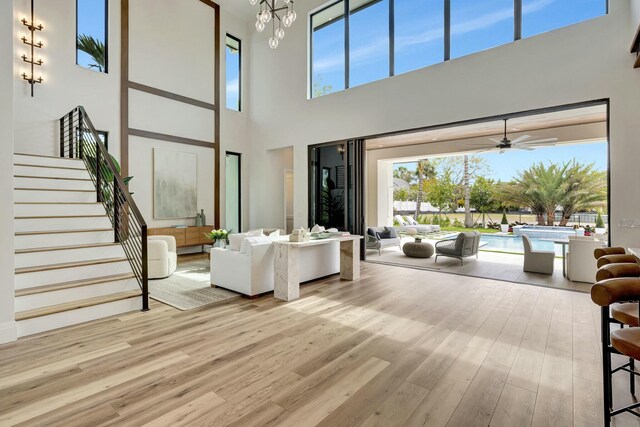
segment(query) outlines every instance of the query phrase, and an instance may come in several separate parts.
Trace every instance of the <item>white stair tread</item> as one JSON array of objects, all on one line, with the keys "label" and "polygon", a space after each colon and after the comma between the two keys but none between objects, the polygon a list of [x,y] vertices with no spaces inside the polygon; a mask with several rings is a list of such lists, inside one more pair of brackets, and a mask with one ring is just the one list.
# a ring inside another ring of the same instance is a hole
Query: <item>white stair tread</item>
[{"label": "white stair tread", "polygon": [[95,265],[127,261],[127,257],[119,257],[115,258],[106,258],[94,260],[73,262],[53,264],[40,266],[17,268],[15,270],[15,274],[20,274],[44,271],[78,267],[90,265]]},{"label": "white stair tread", "polygon": [[49,188],[14,188],[14,190],[19,191],[48,191],[69,192],[82,192],[95,193],[96,191],[95,189],[91,190],[71,189]]},{"label": "white stair tread", "polygon": [[18,163],[14,163],[14,166],[32,167],[41,168],[63,169],[74,170],[86,170],[86,167],[74,167],[64,166],[44,165],[34,164]]},{"label": "white stair tread", "polygon": [[23,289],[19,289],[15,291],[15,296],[17,297],[61,290],[66,289],[92,285],[101,283],[112,282],[135,278],[134,273],[125,273],[123,274],[118,274],[89,279],[70,281],[46,285]]},{"label": "white stair tread", "polygon": [[56,156],[46,155],[36,154],[26,153],[14,152],[14,155],[24,156],[35,157],[47,158],[58,159],[69,160],[78,161],[82,161],[82,159],[67,157]]},{"label": "white stair tread", "polygon": [[16,313],[15,317],[16,321],[25,320],[78,309],[107,303],[137,297],[141,295],[141,291],[138,290],[134,291],[130,291],[117,293],[109,295],[75,301],[36,309],[19,312]]},{"label": "white stair tread", "polygon": [[80,229],[58,230],[50,230],[32,231],[16,232],[15,235],[18,236],[32,235],[47,234],[57,234],[74,233],[97,232],[104,232],[113,231],[113,228],[99,228],[95,229]]},{"label": "white stair tread", "polygon": [[67,218],[87,218],[108,217],[104,214],[88,214],[86,215],[55,215],[33,216],[18,216],[13,219],[44,219]]},{"label": "white stair tread", "polygon": [[103,247],[114,246],[118,246],[120,243],[105,242],[107,243],[82,244],[78,245],[61,246],[47,247],[39,247],[24,249],[15,250],[15,254],[22,254],[39,252],[43,252],[65,250],[82,249],[86,248]]},{"label": "white stair tread", "polygon": [[77,181],[93,181],[89,178],[80,178],[64,177],[44,176],[22,175],[14,175],[14,178],[38,179],[51,180],[56,180]]}]

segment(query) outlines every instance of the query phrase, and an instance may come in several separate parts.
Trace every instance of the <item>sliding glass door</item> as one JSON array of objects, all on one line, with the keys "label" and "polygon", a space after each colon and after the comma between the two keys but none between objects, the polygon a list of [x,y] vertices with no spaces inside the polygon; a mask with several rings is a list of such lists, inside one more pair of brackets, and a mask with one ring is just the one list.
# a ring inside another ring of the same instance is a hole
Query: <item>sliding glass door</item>
[{"label": "sliding glass door", "polygon": [[226,205],[226,229],[236,233],[241,231],[241,154],[232,152],[226,152],[226,158],[225,162],[226,168],[225,180],[226,184],[226,191],[225,195]]}]

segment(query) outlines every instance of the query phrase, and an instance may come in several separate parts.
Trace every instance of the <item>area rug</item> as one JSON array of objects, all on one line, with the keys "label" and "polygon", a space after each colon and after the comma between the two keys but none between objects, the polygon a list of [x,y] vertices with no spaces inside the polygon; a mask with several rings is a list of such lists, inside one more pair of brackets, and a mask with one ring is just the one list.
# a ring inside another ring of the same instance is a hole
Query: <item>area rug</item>
[{"label": "area rug", "polygon": [[183,311],[226,300],[239,297],[238,293],[219,288],[212,288],[210,282],[210,273],[208,260],[203,260],[191,261],[179,264],[175,273],[168,278],[149,281],[150,297],[153,299],[169,305]]}]

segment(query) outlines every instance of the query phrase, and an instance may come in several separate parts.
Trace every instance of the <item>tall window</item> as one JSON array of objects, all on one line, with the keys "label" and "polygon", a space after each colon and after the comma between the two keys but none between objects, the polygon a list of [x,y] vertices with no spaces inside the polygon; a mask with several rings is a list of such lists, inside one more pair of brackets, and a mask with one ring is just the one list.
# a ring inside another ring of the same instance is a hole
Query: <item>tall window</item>
[{"label": "tall window", "polygon": [[522,27],[523,37],[531,36],[563,27],[606,14],[607,10],[607,2],[602,0],[571,0],[553,1],[531,0],[522,0]]},{"label": "tall window", "polygon": [[237,111],[241,111],[241,41],[233,36],[226,34],[226,108]]},{"label": "tall window", "polygon": [[480,2],[476,0],[451,0],[451,59],[477,52],[514,41],[514,0],[487,0]]},{"label": "tall window", "polygon": [[421,68],[453,58],[457,58],[511,42],[520,38],[563,27],[606,14],[608,0],[339,0],[328,4],[311,14],[310,90],[311,98]]},{"label": "tall window", "polygon": [[226,199],[225,206],[226,229],[237,233],[241,231],[241,153],[226,152],[225,173],[225,178],[226,188],[225,195]]},{"label": "tall window", "polygon": [[394,74],[399,74],[421,68],[444,61],[444,2],[440,0],[395,0],[394,8],[395,52],[395,59]]},{"label": "tall window", "polygon": [[315,97],[345,89],[345,35],[344,2],[339,1],[314,14],[311,18],[311,91],[311,96]]},{"label": "tall window", "polygon": [[352,87],[384,78],[389,76],[389,0],[369,0],[365,2],[351,0],[350,5],[349,38],[349,87]]},{"label": "tall window", "polygon": [[76,0],[76,63],[83,67],[106,73],[108,72],[108,42],[107,35],[108,9],[107,0]]}]

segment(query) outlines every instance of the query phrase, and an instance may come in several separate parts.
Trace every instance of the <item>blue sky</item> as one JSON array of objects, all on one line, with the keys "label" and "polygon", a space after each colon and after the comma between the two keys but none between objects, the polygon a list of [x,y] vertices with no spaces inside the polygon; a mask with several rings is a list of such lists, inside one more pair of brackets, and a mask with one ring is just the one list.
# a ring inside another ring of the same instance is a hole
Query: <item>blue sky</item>
[{"label": "blue sky", "polygon": [[[594,163],[597,170],[607,171],[607,142],[597,142],[571,145],[563,145],[537,148],[533,151],[516,150],[512,149],[502,154],[495,152],[483,153],[475,156],[485,159],[490,170],[486,175],[494,180],[509,181],[521,171],[538,162],[547,162],[562,163],[575,160],[581,163]],[[415,170],[416,162],[409,163],[398,163],[394,165],[394,169],[403,166],[411,170]]]},{"label": "blue sky", "polygon": [[[89,35],[105,43],[106,28],[105,27],[105,0],[78,0],[77,13],[77,35]],[[78,64],[88,68],[90,64],[94,63],[93,59],[87,54],[78,50]]]},{"label": "blue sky", "polygon": [[238,111],[240,110],[240,52],[236,50],[232,50],[227,45],[225,49],[226,57],[226,108]]},{"label": "blue sky", "polygon": [[[444,0],[395,0],[395,66],[397,74],[428,66],[444,60]],[[513,0],[451,0],[451,57],[455,58],[513,41]],[[369,7],[353,13],[350,17],[350,87],[388,77],[388,55],[389,43],[388,22],[389,0],[382,0]],[[528,37],[602,15],[606,12],[606,0],[523,0],[523,37]],[[313,62],[312,79],[320,86],[331,86],[330,92],[344,89],[344,19],[340,19],[315,31],[313,37]]]}]

